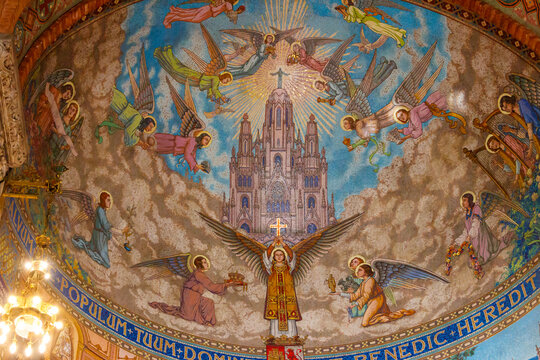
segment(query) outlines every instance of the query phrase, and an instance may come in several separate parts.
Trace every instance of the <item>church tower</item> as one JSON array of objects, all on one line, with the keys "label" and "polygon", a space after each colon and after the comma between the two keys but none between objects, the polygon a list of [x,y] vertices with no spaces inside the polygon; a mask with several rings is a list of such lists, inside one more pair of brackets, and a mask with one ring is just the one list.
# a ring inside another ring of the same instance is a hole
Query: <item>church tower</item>
[{"label": "church tower", "polygon": [[266,102],[261,136],[258,131],[255,140],[251,133],[251,125],[248,115],[244,114],[240,127],[238,151],[233,148],[230,164],[230,184],[229,201],[223,200],[222,221],[230,223],[233,227],[242,229],[261,241],[272,236],[269,225],[275,223],[277,218],[288,226],[282,233],[289,238],[304,238],[306,233],[312,233],[335,222],[333,203],[327,204],[327,166],[324,148],[320,150],[317,124],[314,115],[310,116],[303,142],[299,130],[297,135],[293,119],[293,106],[289,95],[285,89],[281,88],[281,75],[278,71],[278,86],[269,96]]},{"label": "church tower", "polygon": [[290,173],[291,168],[290,161],[292,144],[290,135],[294,135],[293,110],[292,102],[286,90],[279,88],[273,91],[267,100],[265,108],[265,119],[263,127],[263,135],[265,150],[265,171],[270,175],[278,165],[282,167],[284,171]]}]

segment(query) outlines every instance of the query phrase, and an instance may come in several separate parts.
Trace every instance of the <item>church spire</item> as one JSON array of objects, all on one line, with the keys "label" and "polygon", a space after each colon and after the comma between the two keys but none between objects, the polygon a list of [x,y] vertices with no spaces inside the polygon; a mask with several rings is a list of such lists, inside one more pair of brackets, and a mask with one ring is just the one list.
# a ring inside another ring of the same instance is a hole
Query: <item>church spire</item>
[{"label": "church spire", "polygon": [[330,206],[328,210],[328,216],[329,224],[333,224],[336,223],[335,212],[334,198],[334,194],[332,192],[331,198],[331,202]]}]

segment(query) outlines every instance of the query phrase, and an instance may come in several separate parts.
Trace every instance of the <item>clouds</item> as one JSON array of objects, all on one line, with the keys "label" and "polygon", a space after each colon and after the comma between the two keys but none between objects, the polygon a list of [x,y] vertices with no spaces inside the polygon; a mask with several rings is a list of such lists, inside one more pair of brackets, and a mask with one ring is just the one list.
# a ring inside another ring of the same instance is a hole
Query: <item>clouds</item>
[{"label": "clouds", "polygon": [[[200,336],[234,343],[260,346],[260,337],[268,332],[268,324],[262,315],[266,286],[258,281],[251,270],[217,239],[195,212],[202,211],[218,219],[221,214],[221,191],[228,189],[228,165],[230,149],[238,143],[232,140],[233,126],[218,117],[208,121],[208,129],[215,136],[212,146],[198,152],[198,158],[212,162],[213,174],[205,179],[206,187],[187,180],[174,171],[173,160],[157,156],[138,147],[125,147],[121,132],[111,135],[105,134],[103,144],[98,144],[94,137],[95,126],[109,116],[110,92],[116,81],[129,91],[121,46],[126,39],[120,25],[126,18],[126,10],[120,10],[93,23],[59,45],[43,62],[46,69],[65,67],[73,68],[85,120],[82,133],[75,143],[81,156],[69,159],[63,181],[65,188],[78,189],[95,195],[107,189],[115,198],[114,207],[106,213],[113,227],[121,227],[127,219],[127,207],[135,205],[133,249],[129,254],[122,248],[122,238],[109,241],[110,270],[99,266],[84,253],[71,245],[70,238],[76,230],[89,238],[92,224],[87,222],[72,229],[60,229],[65,245],[90,275],[98,291],[130,311],[163,325]],[[464,190],[494,189],[489,179],[462,154],[463,147],[473,147],[483,142],[483,137],[469,125],[467,137],[449,128],[444,121],[435,119],[424,125],[424,136],[394,149],[396,156],[379,158],[385,166],[376,175],[367,164],[369,149],[349,154],[339,139],[345,134],[337,128],[333,139],[322,138],[332,170],[330,188],[338,191],[336,199],[343,204],[343,217],[363,211],[361,220],[321,258],[314,262],[306,281],[296,288],[303,319],[298,325],[301,334],[309,334],[310,347],[349,343],[384,335],[423,323],[455,309],[491,290],[506,264],[509,248],[486,266],[486,277],[477,282],[464,257],[458,258],[449,284],[426,282],[424,291],[395,290],[397,307],[416,310],[416,314],[391,323],[361,329],[358,319],[349,321],[346,308],[349,300],[336,296],[330,297],[324,281],[330,273],[338,280],[350,274],[346,264],[349,254],[363,254],[367,259],[382,258],[403,260],[442,274],[446,247],[462,231],[464,224],[457,199]],[[479,34],[449,20],[448,29],[451,34],[438,56],[447,60],[447,76],[441,76],[441,90],[448,94],[449,108],[463,110],[468,120],[491,111],[507,70],[522,71],[524,67],[518,58]],[[224,297],[213,296],[219,323],[212,329],[161,313],[149,307],[148,302],[157,301],[178,305],[183,279],[177,277],[148,281],[151,270],[131,269],[132,264],[153,258],[185,252],[208,255],[212,262],[209,278],[221,282],[231,270],[243,273],[249,284],[247,293],[228,291]],[[179,130],[178,121],[165,80],[166,73],[148,56],[149,69],[155,81],[156,111],[160,129],[174,133]],[[392,46],[385,47],[389,53],[401,58],[402,73],[390,82],[394,86],[402,79],[415,56],[423,54],[416,46],[410,54]],[[190,24],[195,39],[179,38],[175,52],[182,46],[188,46],[201,55],[206,51],[199,38],[200,30]],[[192,88],[198,113],[212,108],[204,93]],[[148,53],[161,42],[153,42],[153,30],[140,29],[134,34],[149,42]],[[137,60],[140,43],[128,39],[126,57]],[[164,1],[136,4],[149,12],[152,4],[162,10]],[[65,218],[72,218],[78,210],[75,206],[63,210]],[[386,88],[380,97],[374,101],[384,105],[389,101]],[[433,39],[431,33],[421,37],[429,45]],[[183,94],[183,85],[172,82],[179,92]],[[97,49],[92,56],[85,56],[89,49]],[[435,15],[426,17],[428,25]],[[145,24],[157,22],[156,17]]]}]

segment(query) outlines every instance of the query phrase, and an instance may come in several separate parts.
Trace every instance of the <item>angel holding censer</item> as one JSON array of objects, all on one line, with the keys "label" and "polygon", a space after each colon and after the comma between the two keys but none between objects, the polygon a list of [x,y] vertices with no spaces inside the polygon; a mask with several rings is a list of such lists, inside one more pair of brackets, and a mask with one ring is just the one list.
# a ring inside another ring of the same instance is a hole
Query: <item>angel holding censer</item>
[{"label": "angel holding censer", "polygon": [[278,218],[275,225],[269,226],[276,229],[276,236],[268,247],[221,223],[201,213],[199,214],[206,222],[217,236],[239,257],[244,260],[260,281],[267,284],[267,289],[264,312],[264,318],[270,321],[270,337],[283,337],[294,338],[298,336],[296,322],[302,320],[298,304],[295,288],[306,276],[314,261],[328,252],[331,247],[355,222],[362,214],[357,214],[337,223],[320,230],[292,247],[288,245],[280,234],[280,230],[286,227]]}]

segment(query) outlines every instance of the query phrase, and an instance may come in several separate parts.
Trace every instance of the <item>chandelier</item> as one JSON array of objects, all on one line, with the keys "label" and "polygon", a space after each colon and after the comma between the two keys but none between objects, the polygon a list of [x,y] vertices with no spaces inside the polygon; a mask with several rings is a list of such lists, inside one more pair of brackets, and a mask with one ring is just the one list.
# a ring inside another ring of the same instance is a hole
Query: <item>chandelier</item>
[{"label": "chandelier", "polygon": [[59,311],[57,307],[42,300],[37,291],[39,282],[44,279],[49,279],[50,275],[47,271],[49,265],[43,258],[45,249],[50,243],[50,238],[44,235],[39,235],[36,240],[41,252],[37,259],[27,262],[24,266],[28,273],[20,295],[12,295],[8,297],[8,302],[0,308],[0,346],[7,346],[10,354],[21,353],[22,348],[25,356],[29,357],[34,353],[36,345],[39,353],[44,354],[51,341],[51,333],[64,327],[62,322],[55,319]]}]

